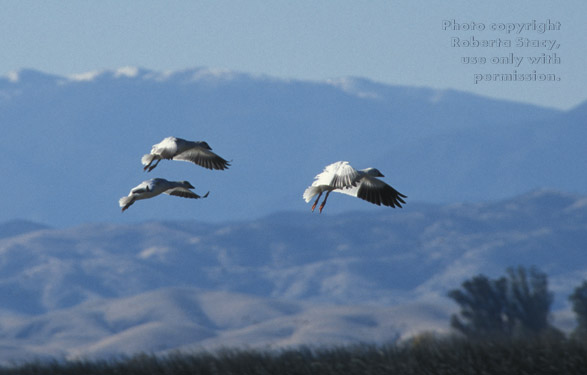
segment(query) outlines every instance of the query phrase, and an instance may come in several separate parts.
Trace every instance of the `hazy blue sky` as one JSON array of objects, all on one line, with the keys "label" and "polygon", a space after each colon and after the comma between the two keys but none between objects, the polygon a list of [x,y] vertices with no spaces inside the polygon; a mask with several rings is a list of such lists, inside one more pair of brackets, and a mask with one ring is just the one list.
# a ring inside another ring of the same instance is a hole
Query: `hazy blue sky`
[{"label": "hazy blue sky", "polygon": [[[376,1],[329,0],[325,1],[217,1],[113,1],[16,1],[0,0],[0,50],[0,75],[26,67],[62,75],[133,65],[161,71],[200,67],[218,68],[285,78],[320,80],[350,76],[359,76],[386,83],[460,89],[482,94],[561,108],[569,108],[587,99],[587,21],[587,1],[581,0],[555,2],[551,0],[445,1]],[[508,33],[490,29],[493,24],[528,23],[560,22],[560,29],[541,33],[534,29]],[[515,72],[522,74],[530,73],[530,81],[504,82],[486,82],[486,74],[511,74]],[[499,47],[452,47],[454,37],[458,37],[460,46],[472,37],[481,40],[501,40]],[[442,30],[444,20],[485,25],[485,30]],[[517,38],[527,38],[534,43],[555,40],[559,47],[516,47]],[[491,64],[491,57],[524,57],[518,68],[512,64]],[[544,54],[561,63],[531,65],[525,58]],[[468,65],[460,63],[463,56],[480,56],[488,59],[484,65]],[[556,78],[561,81],[537,82],[541,77]],[[504,46],[504,40],[511,40],[512,47]],[[475,77],[482,77],[483,81],[475,83]]]}]

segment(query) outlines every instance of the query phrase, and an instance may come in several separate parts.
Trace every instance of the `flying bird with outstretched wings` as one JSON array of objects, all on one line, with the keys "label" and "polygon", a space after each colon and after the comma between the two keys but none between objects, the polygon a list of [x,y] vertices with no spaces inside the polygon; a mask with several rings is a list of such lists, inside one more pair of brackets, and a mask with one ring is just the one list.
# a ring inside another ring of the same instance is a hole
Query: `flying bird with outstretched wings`
[{"label": "flying bird with outstretched wings", "polygon": [[130,190],[130,192],[127,196],[120,198],[119,205],[122,209],[122,213],[131,206],[135,201],[145,199],[152,198],[163,193],[165,194],[187,198],[198,199],[208,197],[209,192],[202,196],[199,195],[190,190],[195,188],[187,181],[171,181],[161,178],[156,178],[147,180]]},{"label": "flying bird with outstretched wings", "polygon": [[162,159],[188,161],[208,169],[217,170],[222,170],[226,169],[230,166],[229,162],[211,151],[213,149],[204,141],[190,141],[174,137],[167,137],[157,144],[153,145],[150,153],[143,156],[141,160],[145,170],[149,172],[155,168]]},{"label": "flying bird with outstretched wings", "polygon": [[384,177],[382,173],[376,168],[368,168],[360,170],[355,169],[347,161],[338,161],[325,167],[322,173],[318,174],[311,186],[306,189],[303,195],[304,201],[309,202],[314,196],[318,195],[312,206],[312,212],[316,207],[320,198],[325,191],[326,195],[319,208],[319,212],[321,213],[326,203],[328,196],[332,191],[360,198],[374,204],[392,207],[402,207],[401,204],[405,204],[404,198],[408,197],[400,193],[395,189],[386,183],[376,177]]}]

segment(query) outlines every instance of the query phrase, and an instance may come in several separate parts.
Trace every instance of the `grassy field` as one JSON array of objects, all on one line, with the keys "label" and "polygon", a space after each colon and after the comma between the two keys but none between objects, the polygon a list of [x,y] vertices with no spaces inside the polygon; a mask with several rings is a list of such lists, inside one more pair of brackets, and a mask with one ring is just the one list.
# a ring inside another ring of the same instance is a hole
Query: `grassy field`
[{"label": "grassy field", "polygon": [[557,338],[475,342],[454,338],[437,338],[430,336],[423,336],[407,343],[388,345],[357,345],[345,347],[317,348],[304,347],[274,351],[236,350],[223,350],[215,352],[179,353],[163,356],[141,354],[133,357],[107,360],[52,361],[24,363],[17,366],[0,368],[0,375],[7,374],[79,375],[108,374],[219,374],[403,374],[497,374],[501,375],[540,374],[587,374],[587,341],[581,341]]}]

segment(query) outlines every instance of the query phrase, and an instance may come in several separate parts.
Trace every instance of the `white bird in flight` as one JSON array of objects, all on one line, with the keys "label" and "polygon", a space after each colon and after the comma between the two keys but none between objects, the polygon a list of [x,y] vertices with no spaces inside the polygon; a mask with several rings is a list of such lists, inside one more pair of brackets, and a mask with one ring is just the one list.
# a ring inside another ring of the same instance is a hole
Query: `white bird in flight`
[{"label": "white bird in flight", "polygon": [[119,203],[123,213],[127,209],[137,200],[152,198],[163,193],[176,196],[195,199],[208,197],[209,191],[204,196],[200,196],[190,190],[194,188],[188,181],[170,181],[160,178],[155,178],[143,182],[131,190],[128,196],[120,198]]},{"label": "white bird in flight", "polygon": [[325,206],[329,194],[333,191],[349,195],[360,198],[374,204],[392,207],[402,207],[401,204],[406,202],[401,198],[407,198],[407,196],[400,193],[392,187],[376,177],[384,177],[382,173],[375,168],[368,168],[361,170],[357,170],[351,166],[345,161],[338,161],[325,167],[324,171],[316,176],[314,182],[304,192],[303,197],[307,203],[315,196],[318,195],[312,207],[313,212],[323,192],[327,192],[325,197],[319,208],[320,214]]},{"label": "white bird in flight", "polygon": [[[211,151],[212,149],[205,141],[188,141],[180,138],[172,137],[167,137],[157,144],[153,145],[150,153],[143,156],[141,160],[145,170],[149,172],[157,166],[161,159],[167,159],[187,161],[194,163],[208,169],[223,170],[229,167],[230,163],[221,157]],[[153,164],[154,160],[157,163]]]}]

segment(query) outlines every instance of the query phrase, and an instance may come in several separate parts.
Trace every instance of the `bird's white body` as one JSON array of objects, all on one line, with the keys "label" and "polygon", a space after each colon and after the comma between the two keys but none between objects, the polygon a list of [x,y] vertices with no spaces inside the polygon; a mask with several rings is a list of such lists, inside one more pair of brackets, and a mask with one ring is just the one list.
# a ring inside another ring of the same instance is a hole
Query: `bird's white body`
[{"label": "bird's white body", "polygon": [[[165,159],[186,161],[194,163],[208,169],[224,170],[230,166],[230,163],[211,151],[211,147],[204,141],[188,141],[180,138],[172,137],[167,137],[157,144],[153,145],[150,153],[143,156],[141,160],[145,170],[151,171],[157,166],[161,159]],[[152,165],[153,161],[156,164]]]},{"label": "bird's white body", "polygon": [[311,209],[314,210],[323,192],[328,192],[320,207],[321,213],[329,194],[333,191],[360,198],[374,204],[395,207],[402,207],[401,204],[406,202],[402,199],[407,197],[376,177],[383,177],[380,171],[374,168],[369,168],[361,170],[357,170],[351,166],[345,161],[338,161],[325,167],[324,171],[316,176],[314,182],[305,191],[303,195],[304,201],[309,202],[316,194],[318,196]]},{"label": "bird's white body", "polygon": [[360,173],[352,167],[345,161],[339,161],[326,166],[323,172],[315,176],[315,179],[311,186],[306,189],[303,195],[303,197],[307,203],[316,195],[328,191],[334,191],[332,190],[347,188],[353,186],[353,182],[356,186],[356,181]]},{"label": "bird's white body", "polygon": [[137,200],[152,198],[163,193],[165,194],[195,199],[208,197],[208,192],[204,196],[200,196],[190,190],[194,188],[188,181],[170,181],[160,178],[155,178],[143,182],[131,190],[128,196],[120,198],[119,204],[123,212]]}]

